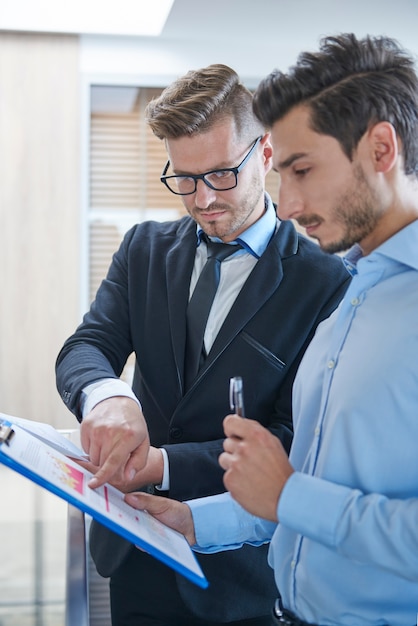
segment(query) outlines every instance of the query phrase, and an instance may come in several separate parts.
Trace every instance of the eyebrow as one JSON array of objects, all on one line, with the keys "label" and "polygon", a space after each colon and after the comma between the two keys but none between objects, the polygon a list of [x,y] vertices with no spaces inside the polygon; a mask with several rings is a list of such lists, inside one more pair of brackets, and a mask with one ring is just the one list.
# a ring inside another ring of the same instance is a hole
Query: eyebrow
[{"label": "eyebrow", "polygon": [[178,170],[175,170],[170,159],[168,159],[169,163],[169,167],[171,167],[174,175],[183,176],[189,176],[191,177],[213,172],[233,169],[237,167],[237,165],[228,164],[228,161],[224,161],[216,167],[211,168],[210,170],[206,170],[205,172],[201,172],[201,174],[198,174],[190,172],[182,172]]},{"label": "eyebrow", "polygon": [[[227,169],[233,169],[233,166],[229,166],[225,165],[226,166],[221,166],[213,168],[201,173],[203,174],[211,172],[220,171]],[[191,176],[201,175],[196,173],[188,172],[182,172],[173,168],[172,169],[172,170],[175,175],[182,176],[188,176],[193,177]],[[172,165],[170,161],[170,165],[172,168]]]},{"label": "eyebrow", "polygon": [[277,168],[278,170],[283,169],[285,169],[291,166],[294,162],[295,161],[303,157],[307,157],[307,153],[301,152],[299,153],[295,153],[291,155],[286,159],[278,164]]}]

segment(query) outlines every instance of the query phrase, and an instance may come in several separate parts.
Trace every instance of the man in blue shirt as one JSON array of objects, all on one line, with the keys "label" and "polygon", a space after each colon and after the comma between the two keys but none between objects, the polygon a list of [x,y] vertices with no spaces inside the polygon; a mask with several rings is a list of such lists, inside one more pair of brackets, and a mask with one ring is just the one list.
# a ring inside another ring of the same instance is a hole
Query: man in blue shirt
[{"label": "man in blue shirt", "polygon": [[294,438],[289,459],[279,441],[254,421],[228,415],[223,425],[227,436],[219,462],[225,470],[224,483],[230,493],[185,504],[145,500],[134,495],[127,497],[134,506],[145,507],[160,519],[182,530],[198,550],[234,549],[246,542],[259,543],[271,539],[269,558],[280,594],[275,612],[277,623],[352,626],[378,625],[409,626],[416,623],[418,606],[418,428],[418,82],[413,60],[394,40],[384,37],[358,39],[352,34],[324,39],[318,54],[304,53],[287,74],[275,71],[260,84],[255,97],[255,114],[272,130],[273,166],[280,174],[279,216],[295,220],[330,253],[350,250],[345,261],[354,278],[340,307],[320,326],[299,367],[293,391]]}]

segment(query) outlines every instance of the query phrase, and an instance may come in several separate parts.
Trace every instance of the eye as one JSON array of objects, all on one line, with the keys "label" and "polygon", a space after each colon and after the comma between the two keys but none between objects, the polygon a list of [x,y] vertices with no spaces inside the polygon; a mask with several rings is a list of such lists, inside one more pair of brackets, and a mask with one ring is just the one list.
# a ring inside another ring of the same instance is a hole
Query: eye
[{"label": "eye", "polygon": [[221,179],[230,177],[232,173],[231,172],[230,170],[217,170],[211,173],[211,177],[218,178],[216,179]]},{"label": "eye", "polygon": [[298,169],[295,169],[294,172],[297,177],[302,177],[306,175],[310,170],[310,168],[302,168]]}]

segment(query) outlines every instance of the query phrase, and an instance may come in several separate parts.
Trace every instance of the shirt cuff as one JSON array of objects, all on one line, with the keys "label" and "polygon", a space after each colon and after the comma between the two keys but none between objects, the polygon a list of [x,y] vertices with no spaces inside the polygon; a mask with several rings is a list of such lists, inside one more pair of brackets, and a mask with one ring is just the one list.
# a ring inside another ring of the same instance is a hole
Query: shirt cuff
[{"label": "shirt cuff", "polygon": [[82,404],[81,409],[83,418],[100,402],[109,398],[117,396],[122,396],[130,398],[134,400],[142,411],[142,407],[139,401],[128,384],[121,380],[116,378],[110,378],[97,381],[85,387],[82,392]]},{"label": "shirt cuff", "polygon": [[234,499],[226,492],[222,494],[186,501],[191,510],[195,528],[196,544],[192,549],[198,552],[210,553],[241,548],[244,543],[258,546],[269,542],[273,534],[277,524],[254,516],[244,510]]},{"label": "shirt cuff", "polygon": [[170,487],[169,474],[169,464],[167,451],[163,448],[159,448],[162,453],[164,466],[163,471],[163,477],[162,481],[160,485],[155,485],[155,489],[162,491],[168,491]]}]

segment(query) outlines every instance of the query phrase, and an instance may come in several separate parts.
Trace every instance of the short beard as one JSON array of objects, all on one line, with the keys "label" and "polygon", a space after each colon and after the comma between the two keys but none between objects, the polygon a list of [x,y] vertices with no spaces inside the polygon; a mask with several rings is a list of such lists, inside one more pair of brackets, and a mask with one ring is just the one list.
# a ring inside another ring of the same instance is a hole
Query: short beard
[{"label": "short beard", "polygon": [[[210,236],[215,236],[221,239],[232,236],[236,233],[246,229],[246,224],[251,218],[251,216],[256,209],[258,204],[264,196],[264,188],[263,183],[259,176],[254,174],[243,202],[238,209],[233,206],[216,202],[209,206],[208,210],[218,209],[227,211],[232,221],[228,225],[224,224],[219,224],[215,221],[208,224],[213,228],[213,232],[209,232]],[[191,214],[197,221],[198,215],[203,210],[195,205],[194,210]]]},{"label": "short beard", "polygon": [[373,232],[383,213],[383,208],[379,208],[379,204],[376,195],[373,191],[368,183],[363,170],[360,165],[355,165],[353,170],[354,176],[354,180],[350,189],[341,196],[338,206],[334,211],[335,220],[345,226],[344,233],[340,240],[321,246],[324,251],[332,254],[346,251],[355,244],[360,242]]}]

